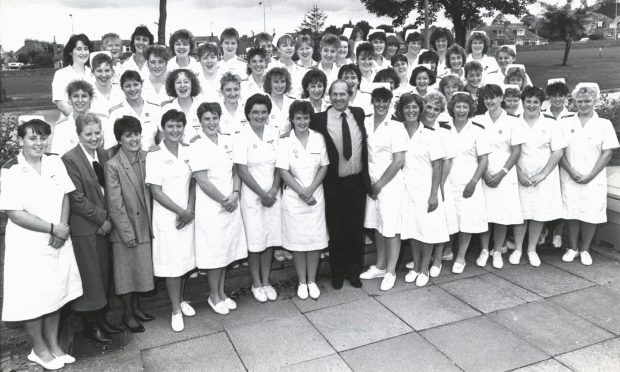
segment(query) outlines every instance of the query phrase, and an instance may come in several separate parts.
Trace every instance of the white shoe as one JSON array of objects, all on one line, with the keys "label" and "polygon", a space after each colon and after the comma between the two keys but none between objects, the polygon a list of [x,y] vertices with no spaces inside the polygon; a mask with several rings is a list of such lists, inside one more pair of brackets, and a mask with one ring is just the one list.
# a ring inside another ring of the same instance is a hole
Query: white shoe
[{"label": "white shoe", "polygon": [[414,261],[411,261],[409,262],[405,265],[406,269],[411,270],[413,270],[415,266],[414,263]]},{"label": "white shoe", "polygon": [[522,255],[522,252],[515,249],[510,255],[509,258],[509,263],[513,265],[517,265],[520,263],[520,259]]},{"label": "white shoe", "polygon": [[440,265],[439,267],[435,266],[431,266],[430,270],[429,271],[430,277],[437,277],[439,276],[441,272],[442,266]]},{"label": "white shoe", "polygon": [[561,248],[562,246],[562,236],[560,235],[555,235],[553,239],[552,243],[555,248]]},{"label": "white shoe", "polygon": [[277,293],[275,289],[270,285],[268,286],[264,286],[263,288],[264,292],[266,295],[267,299],[271,301],[275,301],[277,298]]},{"label": "white shoe", "polygon": [[227,297],[224,301],[224,303],[229,310],[233,310],[237,309],[237,305],[235,301]]},{"label": "white shoe", "polygon": [[502,269],[503,267],[503,260],[501,252],[497,252],[496,250],[493,255],[493,260],[492,264],[494,268],[498,269]]},{"label": "white shoe", "polygon": [[463,272],[466,265],[466,263],[459,263],[455,262],[453,265],[452,270],[452,272],[456,274],[460,274]]},{"label": "white shoe", "polygon": [[416,286],[421,287],[425,286],[428,282],[429,281],[429,277],[426,275],[422,273],[420,273],[417,277],[416,282]]},{"label": "white shoe", "polygon": [[286,250],[284,250],[283,253],[286,260],[293,260],[293,258],[294,258],[292,253]]},{"label": "white shoe", "polygon": [[405,282],[410,283],[414,282],[419,274],[413,270],[411,270],[406,274],[405,278]]},{"label": "white shoe", "polygon": [[184,316],[191,317],[196,315],[196,313],[194,309],[188,302],[184,301],[183,300],[180,304],[181,311],[183,315]]},{"label": "white shoe", "polygon": [[320,295],[320,291],[316,283],[312,282],[308,282],[308,292],[311,298],[316,300],[317,299],[318,299]]},{"label": "white shoe", "polygon": [[34,350],[32,350],[30,354],[27,356],[28,360],[29,360],[40,365],[41,366],[45,369],[50,370],[56,370],[61,368],[65,365],[62,361],[57,358],[56,358],[49,362],[45,362],[41,359],[35,354]]},{"label": "white shoe", "polygon": [[487,250],[482,250],[479,256],[476,261],[476,265],[480,267],[482,267],[486,266],[489,256],[489,251]]},{"label": "white shoe", "polygon": [[537,253],[535,252],[528,252],[528,257],[530,265],[535,266],[533,267],[538,267],[541,265],[541,261]]},{"label": "white shoe", "polygon": [[390,273],[386,273],[384,276],[380,286],[381,291],[387,291],[393,288],[393,287],[395,283],[396,277],[395,275]]},{"label": "white shoe", "polygon": [[453,260],[454,256],[452,251],[447,252],[449,253],[444,253],[442,257],[442,261],[449,261]]},{"label": "white shoe", "polygon": [[374,265],[371,265],[369,269],[366,271],[360,274],[360,279],[365,279],[365,280],[383,277],[386,275],[386,271],[384,268],[383,270],[379,269]]},{"label": "white shoe", "polygon": [[278,262],[282,262],[286,260],[285,256],[283,251],[279,249],[278,249],[274,251],[274,257]]},{"label": "white shoe", "polygon": [[254,288],[252,285],[251,290],[251,291],[255,299],[260,302],[267,302],[268,299],[264,290],[263,287]]},{"label": "white shoe", "polygon": [[300,299],[304,300],[308,298],[308,285],[304,283],[299,283],[297,290],[297,295]]},{"label": "white shoe", "polygon": [[573,262],[574,259],[578,256],[579,256],[579,252],[577,250],[571,249],[567,249],[567,250],[563,256],[562,257],[562,261],[567,262]]},{"label": "white shoe", "polygon": [[58,356],[52,353],[53,356],[58,360],[65,364],[70,364],[75,362],[76,360],[74,357],[68,354],[63,354],[65,355]]},{"label": "white shoe", "polygon": [[213,303],[210,297],[208,299],[208,303],[215,312],[222,315],[225,315],[229,313],[229,308],[225,305],[224,301],[221,301],[216,304]]},{"label": "white shoe", "polygon": [[580,254],[581,263],[587,266],[592,265],[593,261],[588,251],[582,251]]},{"label": "white shoe", "polygon": [[173,313],[171,319],[171,328],[176,332],[180,332],[184,330],[184,323],[183,314],[184,313],[180,312],[176,314]]}]

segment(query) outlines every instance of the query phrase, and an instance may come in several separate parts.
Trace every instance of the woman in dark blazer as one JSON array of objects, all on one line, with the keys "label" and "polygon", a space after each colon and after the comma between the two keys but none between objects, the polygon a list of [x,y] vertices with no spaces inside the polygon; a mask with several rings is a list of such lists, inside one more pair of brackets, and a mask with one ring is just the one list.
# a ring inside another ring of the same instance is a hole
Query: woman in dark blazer
[{"label": "woman in dark blazer", "polygon": [[79,140],[79,144],[63,155],[62,159],[69,175],[76,188],[69,196],[71,213],[69,222],[76,260],[82,281],[84,295],[72,303],[73,310],[80,313],[83,321],[86,336],[100,343],[111,343],[110,333],[119,333],[120,330],[108,324],[105,318],[105,310],[109,285],[109,244],[108,235],[112,227],[108,214],[104,194],[104,179],[103,168],[109,157],[100,147],[103,138],[100,118],[96,114],[89,113],[78,115],[75,122]]},{"label": "woman in dark blazer", "polygon": [[116,293],[122,298],[124,313],[122,321],[131,332],[143,332],[144,328],[140,322],[155,319],[140,309],[138,292],[147,292],[154,288],[152,253],[151,242],[152,235],[151,224],[151,195],[145,183],[145,166],[146,152],[142,150],[140,141],[142,128],[139,120],[130,116],[123,116],[114,122],[114,133],[119,145],[111,149],[111,157],[105,167],[106,197],[113,226],[110,237],[113,249],[113,273]]}]

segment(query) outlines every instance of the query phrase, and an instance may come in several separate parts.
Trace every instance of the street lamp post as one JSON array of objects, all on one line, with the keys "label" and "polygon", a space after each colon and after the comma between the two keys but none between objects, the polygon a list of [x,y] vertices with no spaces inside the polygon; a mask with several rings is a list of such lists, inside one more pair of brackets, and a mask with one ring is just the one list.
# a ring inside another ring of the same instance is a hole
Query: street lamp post
[{"label": "street lamp post", "polygon": [[74,32],[74,29],[73,18],[72,14],[69,14],[71,22],[71,33],[73,36]]},{"label": "street lamp post", "polygon": [[266,31],[266,19],[265,6],[264,1],[260,1],[259,4],[260,5],[262,5],[263,11],[263,27],[265,33]]}]

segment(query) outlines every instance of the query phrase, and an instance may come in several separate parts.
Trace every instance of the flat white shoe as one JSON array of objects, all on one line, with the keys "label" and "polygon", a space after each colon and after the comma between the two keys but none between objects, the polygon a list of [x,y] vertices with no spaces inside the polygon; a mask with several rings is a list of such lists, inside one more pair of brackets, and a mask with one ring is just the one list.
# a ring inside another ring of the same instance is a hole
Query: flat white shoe
[{"label": "flat white shoe", "polygon": [[582,251],[580,254],[581,263],[587,266],[592,265],[593,261],[588,251]]},{"label": "flat white shoe", "polygon": [[226,297],[228,298],[224,299],[224,303],[229,310],[233,310],[237,309],[237,305],[235,301],[230,298]]},{"label": "flat white shoe", "polygon": [[522,255],[522,252],[517,250],[515,250],[510,254],[509,259],[509,263],[513,265],[517,265],[520,263],[520,259]]},{"label": "flat white shoe", "polygon": [[431,266],[430,270],[429,271],[430,277],[437,277],[440,275],[442,267],[442,265],[438,266],[440,267],[435,266]]},{"label": "flat white shoe", "polygon": [[34,352],[34,350],[32,350],[30,354],[27,356],[28,360],[29,360],[40,365],[41,366],[45,369],[50,370],[56,370],[64,367],[65,364],[60,360],[56,358],[49,362],[45,362],[37,356]]},{"label": "flat white shoe", "polygon": [[406,274],[405,278],[405,282],[410,283],[414,282],[419,274],[413,270],[411,270]]},{"label": "flat white shoe", "polygon": [[264,286],[263,288],[264,292],[266,295],[267,299],[271,301],[275,301],[277,298],[277,293],[275,289],[271,286]]},{"label": "flat white shoe", "polygon": [[75,362],[76,360],[74,357],[68,354],[63,354],[65,355],[58,356],[52,353],[53,356],[60,361],[65,364],[70,364]]},{"label": "flat white shoe", "polygon": [[416,286],[421,287],[425,286],[428,282],[429,281],[429,277],[426,275],[422,273],[420,273],[417,277],[416,282]]},{"label": "flat white shoe", "polygon": [[486,266],[489,256],[489,251],[487,250],[482,250],[479,256],[476,261],[476,265],[480,267],[482,267]]},{"label": "flat white shoe", "polygon": [[374,265],[371,265],[369,269],[366,271],[360,274],[360,279],[362,279],[367,280],[376,278],[383,277],[386,275],[386,271],[384,268],[383,270],[379,269]]},{"label": "flat white shoe", "polygon": [[503,267],[503,260],[501,252],[497,252],[496,250],[493,255],[493,259],[492,264],[494,268],[498,269],[502,269]]},{"label": "flat white shoe", "polygon": [[184,316],[191,317],[196,315],[196,313],[194,309],[188,302],[184,301],[183,300],[180,304],[181,311],[183,315]]},{"label": "flat white shoe", "polygon": [[300,299],[304,300],[308,298],[308,285],[304,283],[300,283],[298,286],[297,291],[297,295]]},{"label": "flat white shoe", "polygon": [[182,312],[180,312],[176,314],[173,313],[171,319],[171,328],[176,332],[180,332],[184,330],[184,323],[183,316]]},{"label": "flat white shoe", "polygon": [[574,259],[578,256],[579,256],[579,252],[577,250],[571,249],[567,249],[567,250],[563,256],[562,257],[562,261],[567,262],[573,262]]},{"label": "flat white shoe", "polygon": [[539,257],[536,252],[528,252],[528,257],[530,265],[531,265],[535,267],[539,267],[541,264],[540,258]]},{"label": "flat white shoe", "polygon": [[466,263],[460,263],[456,262],[453,264],[452,271],[452,272],[456,274],[460,274],[463,272],[466,265]]},{"label": "flat white shoe", "polygon": [[409,262],[405,265],[406,269],[411,270],[413,270],[415,266],[414,263],[414,261],[411,261]]},{"label": "flat white shoe", "polygon": [[263,303],[268,301],[266,294],[262,286],[257,288],[251,287],[251,291],[253,295],[256,300]]},{"label": "flat white shoe", "polygon": [[308,285],[308,292],[311,298],[315,299],[315,300],[319,298],[320,294],[320,290],[317,285],[317,284],[313,282],[309,282]]},{"label": "flat white shoe", "polygon": [[387,291],[393,288],[394,284],[395,284],[396,276],[390,273],[386,273],[381,283],[380,288],[383,291]]},{"label": "flat white shoe", "polygon": [[208,299],[208,303],[215,312],[222,315],[226,315],[229,313],[229,309],[228,309],[223,301],[218,302],[217,304],[213,304],[213,303],[210,297]]}]

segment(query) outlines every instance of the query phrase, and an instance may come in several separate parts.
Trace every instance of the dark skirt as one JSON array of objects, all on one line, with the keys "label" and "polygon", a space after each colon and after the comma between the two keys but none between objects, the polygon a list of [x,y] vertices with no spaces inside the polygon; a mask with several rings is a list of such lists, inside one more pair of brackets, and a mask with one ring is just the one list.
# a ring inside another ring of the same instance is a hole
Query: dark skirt
[{"label": "dark skirt", "polygon": [[79,298],[72,303],[72,309],[75,311],[92,311],[100,309],[107,305],[107,295],[109,287],[110,271],[110,259],[109,255],[110,245],[107,237],[99,235],[91,235],[87,236],[73,236],[72,239],[75,257],[82,281],[83,291],[83,296]]}]

